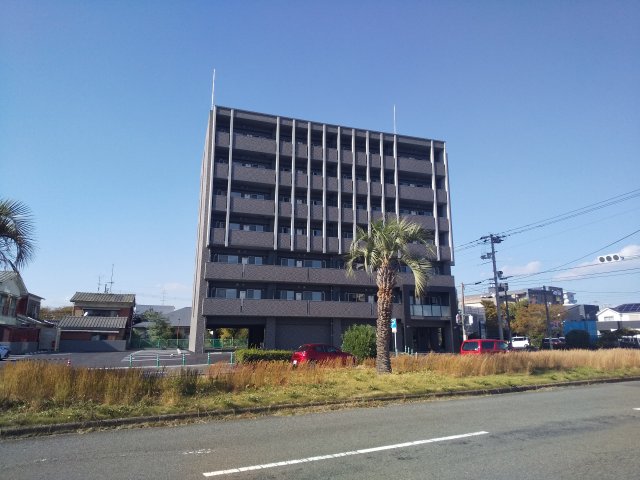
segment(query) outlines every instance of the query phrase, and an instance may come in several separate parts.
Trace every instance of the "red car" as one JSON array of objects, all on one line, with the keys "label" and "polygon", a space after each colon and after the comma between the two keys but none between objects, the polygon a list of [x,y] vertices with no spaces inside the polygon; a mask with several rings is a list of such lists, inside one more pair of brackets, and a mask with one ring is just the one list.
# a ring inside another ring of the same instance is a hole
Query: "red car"
[{"label": "red car", "polygon": [[349,365],[354,364],[356,360],[356,357],[349,353],[344,352],[337,348],[327,344],[304,344],[297,348],[292,356],[291,361],[294,366],[306,362],[315,362],[332,361],[338,359],[342,360],[342,364]]},{"label": "red car", "polygon": [[495,353],[503,353],[509,351],[509,346],[508,341],[491,339],[477,339],[473,340],[464,340],[460,349],[460,354],[465,355],[472,354]]}]

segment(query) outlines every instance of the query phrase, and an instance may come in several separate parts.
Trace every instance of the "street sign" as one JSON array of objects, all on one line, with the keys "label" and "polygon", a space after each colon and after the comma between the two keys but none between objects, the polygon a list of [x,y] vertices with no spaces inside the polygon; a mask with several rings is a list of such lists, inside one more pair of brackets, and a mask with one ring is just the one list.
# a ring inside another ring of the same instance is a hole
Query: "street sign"
[{"label": "street sign", "polygon": [[395,318],[392,318],[391,321],[391,328],[393,333],[397,333],[397,322]]}]

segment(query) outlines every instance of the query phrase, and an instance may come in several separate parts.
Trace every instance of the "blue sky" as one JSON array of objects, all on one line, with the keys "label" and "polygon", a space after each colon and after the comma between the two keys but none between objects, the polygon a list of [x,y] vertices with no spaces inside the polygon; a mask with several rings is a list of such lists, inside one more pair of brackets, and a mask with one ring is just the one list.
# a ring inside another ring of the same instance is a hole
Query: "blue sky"
[{"label": "blue sky", "polygon": [[[211,73],[216,68],[216,103],[237,108],[388,132],[393,131],[393,104],[396,108],[398,133],[445,140],[449,155],[454,243],[462,246],[492,232],[497,234],[640,189],[640,3],[636,1],[436,1],[432,2],[346,1],[305,2],[285,1],[54,1],[4,0],[0,6],[0,196],[19,200],[31,206],[37,227],[38,256],[22,273],[30,291],[45,298],[45,306],[65,305],[75,291],[94,291],[114,274],[113,292],[136,292],[138,302],[187,306],[191,303],[201,160],[211,93]],[[552,284],[577,293],[578,302],[608,305],[640,301],[640,195],[560,222],[507,237],[497,252],[497,265],[506,275],[543,273],[558,266],[583,268],[511,278],[511,289]],[[491,266],[479,258],[486,249],[475,247],[458,250],[454,270],[457,285],[488,279]],[[627,259],[614,265],[593,265],[598,254],[622,252]],[[479,293],[487,283],[466,288],[467,293]],[[590,279],[574,279],[577,272],[590,274]]]}]

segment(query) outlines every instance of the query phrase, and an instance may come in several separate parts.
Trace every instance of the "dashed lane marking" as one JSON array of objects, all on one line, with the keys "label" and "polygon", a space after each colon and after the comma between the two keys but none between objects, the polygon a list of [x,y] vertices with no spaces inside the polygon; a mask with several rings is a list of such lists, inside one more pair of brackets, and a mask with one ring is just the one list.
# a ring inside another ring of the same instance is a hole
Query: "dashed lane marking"
[{"label": "dashed lane marking", "polygon": [[278,462],[266,464],[249,466],[209,472],[202,473],[205,477],[209,477],[226,475],[248,471],[272,468],[316,461],[332,459],[349,456],[372,453],[382,451],[411,447],[425,444],[456,440],[476,436],[488,434],[490,432],[482,431],[471,433],[421,440],[357,450],[305,458]]}]

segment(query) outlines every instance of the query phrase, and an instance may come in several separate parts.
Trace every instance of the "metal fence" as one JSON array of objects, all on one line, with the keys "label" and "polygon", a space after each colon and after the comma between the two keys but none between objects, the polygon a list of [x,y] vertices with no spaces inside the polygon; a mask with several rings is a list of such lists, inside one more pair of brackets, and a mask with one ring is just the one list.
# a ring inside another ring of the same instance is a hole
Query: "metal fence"
[{"label": "metal fence", "polygon": [[152,340],[148,339],[134,338],[131,343],[130,348],[143,349],[151,348],[154,349],[176,349],[178,348],[186,350],[188,349],[189,341],[188,339],[170,339],[166,340],[164,339]]},{"label": "metal fence", "polygon": [[[153,340],[148,339],[134,338],[131,343],[130,348],[139,349],[175,349],[179,348],[184,350],[188,350],[189,343],[189,339],[183,339]],[[230,339],[211,338],[205,339],[204,346],[205,348],[214,349],[229,349],[248,348],[248,339]]]},{"label": "metal fence", "polygon": [[229,339],[211,338],[209,339],[205,339],[205,348],[220,349],[229,349],[248,348],[248,339]]}]

